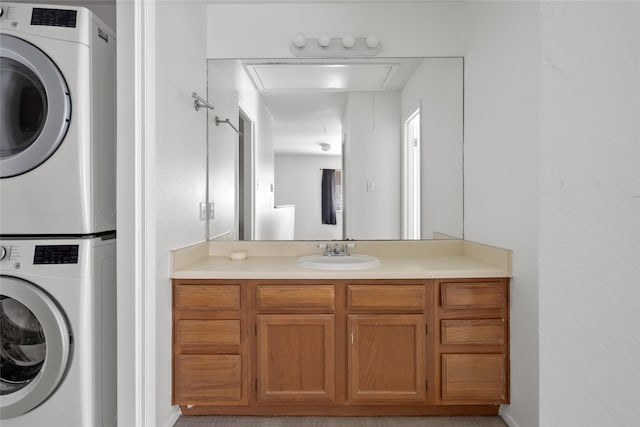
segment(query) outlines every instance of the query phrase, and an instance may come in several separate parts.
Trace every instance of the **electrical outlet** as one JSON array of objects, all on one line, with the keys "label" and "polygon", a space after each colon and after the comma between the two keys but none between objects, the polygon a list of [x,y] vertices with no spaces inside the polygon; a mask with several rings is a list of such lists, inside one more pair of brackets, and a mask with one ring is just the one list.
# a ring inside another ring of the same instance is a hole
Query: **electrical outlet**
[{"label": "electrical outlet", "polygon": [[366,186],[366,191],[369,192],[375,192],[375,183],[371,181],[367,181]]},{"label": "electrical outlet", "polygon": [[207,218],[207,207],[205,202],[201,202],[199,205],[199,215],[200,221],[205,221]]}]

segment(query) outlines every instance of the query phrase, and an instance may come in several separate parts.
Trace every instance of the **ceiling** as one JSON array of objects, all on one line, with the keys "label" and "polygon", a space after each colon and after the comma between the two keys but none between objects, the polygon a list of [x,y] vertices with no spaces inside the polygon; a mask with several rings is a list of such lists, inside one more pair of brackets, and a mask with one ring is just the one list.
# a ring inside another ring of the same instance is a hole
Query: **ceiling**
[{"label": "ceiling", "polygon": [[[349,93],[355,91],[370,91],[399,90],[404,86],[423,58],[387,58],[371,60],[319,60],[245,61],[244,66],[273,118],[274,150],[279,153],[329,155],[342,155],[341,139],[342,131],[341,124]],[[321,150],[321,143],[328,143],[332,147],[327,151]]]}]

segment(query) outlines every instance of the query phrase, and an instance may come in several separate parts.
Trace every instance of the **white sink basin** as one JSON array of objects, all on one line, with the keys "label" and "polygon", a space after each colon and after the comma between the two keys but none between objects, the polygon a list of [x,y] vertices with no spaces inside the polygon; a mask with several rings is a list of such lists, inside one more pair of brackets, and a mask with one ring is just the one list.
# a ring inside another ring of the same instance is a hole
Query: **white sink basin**
[{"label": "white sink basin", "polygon": [[296,263],[302,267],[323,270],[362,270],[374,268],[382,265],[376,257],[362,254],[352,254],[348,256],[326,256],[319,254],[300,257]]}]

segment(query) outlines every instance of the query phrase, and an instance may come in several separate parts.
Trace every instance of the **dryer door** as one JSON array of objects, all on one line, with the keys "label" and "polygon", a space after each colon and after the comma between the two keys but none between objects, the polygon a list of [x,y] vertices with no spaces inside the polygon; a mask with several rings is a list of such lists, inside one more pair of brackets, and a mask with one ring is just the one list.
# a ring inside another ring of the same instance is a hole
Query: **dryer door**
[{"label": "dryer door", "polygon": [[0,372],[0,419],[16,417],[32,410],[46,400],[55,390],[63,379],[71,358],[71,341],[70,329],[65,315],[49,295],[32,283],[15,277],[0,275],[0,330],[1,336],[0,355],[2,368]]},{"label": "dryer door", "polygon": [[25,173],[37,167],[48,159],[60,145],[66,135],[71,117],[71,101],[68,87],[59,69],[47,55],[35,46],[19,38],[5,34],[0,34],[0,178],[7,178]]}]

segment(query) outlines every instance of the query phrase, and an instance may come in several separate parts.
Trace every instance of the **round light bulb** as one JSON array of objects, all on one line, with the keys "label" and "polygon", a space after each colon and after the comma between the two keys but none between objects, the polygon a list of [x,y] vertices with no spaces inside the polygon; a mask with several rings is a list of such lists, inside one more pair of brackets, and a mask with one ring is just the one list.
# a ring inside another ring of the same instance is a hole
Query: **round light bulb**
[{"label": "round light bulb", "polygon": [[351,35],[345,35],[344,37],[343,35],[342,42],[343,46],[348,49],[354,46],[355,44],[355,38]]},{"label": "round light bulb", "polygon": [[300,49],[304,47],[306,44],[306,36],[302,33],[298,33],[293,37],[293,42],[294,46]]},{"label": "round light bulb", "polygon": [[380,42],[377,36],[373,35],[369,35],[366,39],[367,46],[372,49],[377,48]]},{"label": "round light bulb", "polygon": [[318,43],[321,47],[325,48],[329,46],[331,42],[331,37],[326,33],[324,33],[320,35],[318,39]]}]

